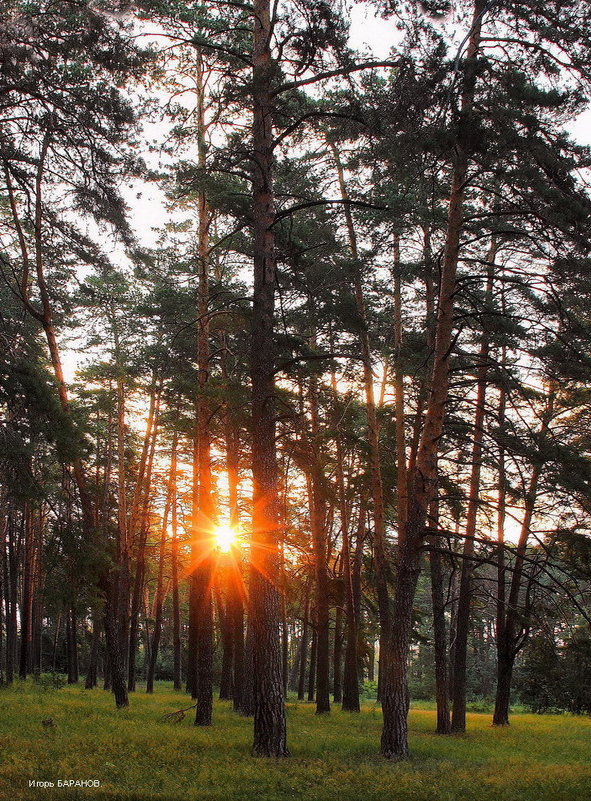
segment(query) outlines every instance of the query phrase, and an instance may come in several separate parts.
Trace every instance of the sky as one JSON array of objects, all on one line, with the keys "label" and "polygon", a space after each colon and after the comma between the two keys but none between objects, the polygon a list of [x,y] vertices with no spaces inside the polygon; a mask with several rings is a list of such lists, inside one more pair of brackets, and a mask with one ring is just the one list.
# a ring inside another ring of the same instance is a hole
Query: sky
[{"label": "sky", "polygon": [[[401,35],[393,19],[384,19],[378,16],[374,5],[361,2],[354,2],[350,10],[351,26],[349,43],[355,49],[362,51],[369,51],[376,60],[384,60],[388,55],[391,47],[399,40]],[[138,184],[125,190],[124,195],[130,207],[132,220],[141,244],[147,246],[153,246],[157,239],[156,229],[167,219],[163,193],[155,186]],[[575,139],[582,144],[591,145],[591,108],[571,125],[571,131]],[[157,146],[159,137],[164,138],[164,127],[151,123],[146,128],[147,135]]]},{"label": "sky", "polygon": [[[371,56],[377,60],[383,60],[389,55],[390,49],[401,37],[394,20],[379,18],[373,5],[355,1],[350,8],[351,29],[349,43],[353,48]],[[154,184],[147,184],[137,181],[132,186],[124,188],[124,196],[130,208],[131,222],[136,231],[139,241],[143,246],[150,247],[156,245],[157,229],[162,227],[169,217],[162,190]],[[78,367],[83,365],[87,358],[75,349],[75,342],[71,347],[63,348],[66,381],[72,382]],[[582,144],[591,144],[591,109],[582,115],[571,127],[571,132],[575,139]],[[147,123],[145,134],[155,147],[165,138],[168,125],[156,123]],[[506,525],[508,538],[514,540],[518,537],[520,510],[510,508]],[[151,166],[157,167],[158,158],[151,154],[148,159]],[[464,32],[460,30],[459,35],[463,38]],[[117,257],[117,248],[113,255]]]}]

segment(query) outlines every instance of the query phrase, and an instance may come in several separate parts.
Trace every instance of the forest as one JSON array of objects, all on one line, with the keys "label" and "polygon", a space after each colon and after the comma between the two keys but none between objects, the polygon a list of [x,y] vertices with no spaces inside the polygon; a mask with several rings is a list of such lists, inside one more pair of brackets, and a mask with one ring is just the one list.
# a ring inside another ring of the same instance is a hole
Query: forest
[{"label": "forest", "polygon": [[[518,737],[515,720],[546,712],[558,732],[588,724],[591,711],[591,143],[586,127],[591,86],[591,6],[582,0],[210,0],[2,0],[0,18],[0,710],[20,693],[65,704],[79,697],[114,728],[140,712],[159,720],[161,738],[199,736],[204,726],[220,752],[234,727],[248,727],[243,757],[296,757],[308,747],[298,726],[337,726],[343,737],[367,738],[365,754],[382,756],[376,773],[414,760],[412,710],[430,710],[418,727],[444,748],[468,748],[469,738]],[[52,716],[34,721],[43,736],[61,731]],[[584,798],[558,786],[551,799]],[[164,795],[105,795],[101,798],[176,798]],[[265,790],[262,801],[288,796]]]}]

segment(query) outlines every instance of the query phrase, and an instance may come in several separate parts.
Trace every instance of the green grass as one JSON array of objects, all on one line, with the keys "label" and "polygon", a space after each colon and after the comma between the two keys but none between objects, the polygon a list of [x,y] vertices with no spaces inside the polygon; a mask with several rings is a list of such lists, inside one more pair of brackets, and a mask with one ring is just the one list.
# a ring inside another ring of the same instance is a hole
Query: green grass
[{"label": "green grass", "polygon": [[[377,756],[382,712],[370,704],[358,715],[345,714],[336,707],[330,716],[316,717],[312,704],[288,704],[290,758],[283,760],[252,758],[250,752],[253,722],[235,715],[227,703],[215,704],[215,725],[209,729],[195,728],[191,711],[180,724],[162,722],[162,714],[191,704],[186,695],[173,692],[168,684],[160,683],[154,696],[134,693],[129,710],[115,711],[111,696],[100,689],[87,691],[77,686],[54,691],[19,683],[0,690],[0,799],[19,801],[33,799],[84,799],[120,801],[280,801],[287,799],[354,801],[502,801],[586,801],[591,798],[591,719],[562,716],[515,715],[509,729],[492,729],[489,715],[469,714],[467,736],[444,738],[433,735],[434,710],[415,709],[410,716],[412,758],[405,763],[391,763]],[[100,779],[100,789],[57,789],[57,779]],[[29,779],[55,781],[55,789],[28,788]],[[55,726],[42,726],[42,720],[52,717]]]}]

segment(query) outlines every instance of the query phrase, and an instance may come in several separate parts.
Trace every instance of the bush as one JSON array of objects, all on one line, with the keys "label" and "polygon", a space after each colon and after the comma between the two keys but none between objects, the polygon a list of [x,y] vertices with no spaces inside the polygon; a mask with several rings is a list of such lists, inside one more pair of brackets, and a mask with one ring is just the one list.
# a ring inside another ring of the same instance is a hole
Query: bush
[{"label": "bush", "polygon": [[377,681],[365,681],[362,685],[360,690],[360,694],[361,698],[366,699],[377,699]]},{"label": "bush", "polygon": [[63,674],[55,673],[41,673],[32,675],[33,682],[37,687],[43,691],[52,690],[58,690],[63,688],[66,684],[66,679]]}]

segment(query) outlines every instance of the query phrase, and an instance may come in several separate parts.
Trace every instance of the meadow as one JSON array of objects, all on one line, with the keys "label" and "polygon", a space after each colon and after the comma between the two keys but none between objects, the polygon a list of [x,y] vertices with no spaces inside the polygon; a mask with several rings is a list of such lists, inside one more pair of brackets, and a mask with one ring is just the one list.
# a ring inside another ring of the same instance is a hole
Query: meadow
[{"label": "meadow", "polygon": [[[591,718],[560,715],[515,714],[509,729],[492,729],[489,714],[470,713],[466,736],[443,738],[433,734],[435,714],[432,709],[413,709],[410,716],[412,758],[404,763],[390,763],[378,756],[382,712],[373,704],[367,704],[360,715],[349,715],[335,707],[330,716],[316,717],[313,704],[288,703],[288,732],[291,756],[281,761],[250,757],[252,722],[233,713],[230,703],[216,702],[213,728],[195,728],[191,711],[178,723],[163,721],[164,714],[191,704],[186,695],[174,692],[169,684],[159,682],[152,697],[140,691],[132,695],[130,709],[115,711],[111,695],[98,688],[87,692],[80,685],[50,690],[27,681],[0,690],[0,796],[1,800],[84,799],[119,801],[281,801],[285,799],[356,801],[449,801],[584,801],[591,798]],[[98,780],[101,787],[58,787],[58,781]],[[31,781],[54,783],[55,787],[28,786]]]}]

